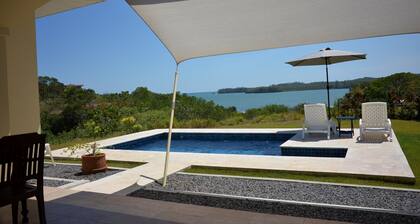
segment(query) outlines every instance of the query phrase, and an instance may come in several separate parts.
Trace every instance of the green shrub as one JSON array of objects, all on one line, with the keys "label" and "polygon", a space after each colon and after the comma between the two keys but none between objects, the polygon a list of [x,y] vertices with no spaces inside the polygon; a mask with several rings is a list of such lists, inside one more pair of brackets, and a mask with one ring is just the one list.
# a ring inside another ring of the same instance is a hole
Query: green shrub
[{"label": "green shrub", "polygon": [[156,110],[150,110],[152,111],[148,111],[141,113],[137,114],[137,124],[140,124],[143,128],[147,129],[166,128],[169,126],[169,115],[170,115],[168,111]]},{"label": "green shrub", "polygon": [[232,126],[240,124],[244,122],[245,120],[243,115],[237,115],[226,119],[219,122],[220,125],[225,126]]},{"label": "green shrub", "polygon": [[216,127],[216,121],[209,119],[194,119],[190,120],[178,122],[177,121],[176,127],[183,128],[209,128]]},{"label": "green shrub", "polygon": [[420,75],[411,73],[398,73],[385,77],[379,78],[369,83],[357,86],[351,89],[351,91],[344,96],[339,105],[340,109],[340,112],[361,116],[361,103],[366,102],[371,102],[376,101],[387,102],[388,108],[388,114],[390,118],[408,120],[415,119],[420,120]]},{"label": "green shrub", "polygon": [[268,105],[264,107],[260,108],[256,108],[250,109],[245,112],[245,118],[248,119],[253,119],[257,117],[257,116],[268,115],[278,113],[288,112],[288,108],[286,106],[282,105],[276,105],[272,104],[274,105]]}]

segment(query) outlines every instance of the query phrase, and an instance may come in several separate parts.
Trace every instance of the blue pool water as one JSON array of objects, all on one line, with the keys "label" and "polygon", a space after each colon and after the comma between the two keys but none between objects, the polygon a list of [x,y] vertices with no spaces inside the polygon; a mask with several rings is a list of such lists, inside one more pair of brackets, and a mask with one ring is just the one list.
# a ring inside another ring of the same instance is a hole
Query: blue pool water
[{"label": "blue pool water", "polygon": [[[239,154],[262,155],[280,155],[280,145],[289,139],[294,134],[236,134],[214,133],[173,133],[172,138],[171,151],[176,152],[214,153],[223,154]],[[166,151],[167,139],[167,134],[160,134],[154,136],[118,144],[111,147],[117,149],[123,149],[149,151]]]},{"label": "blue pool water", "polygon": [[[172,138],[171,152],[178,152],[206,153],[227,154],[267,155],[273,155],[282,156],[282,151],[280,145],[295,135],[290,133],[273,134],[249,133],[251,134],[237,133],[173,133]],[[166,151],[167,139],[167,134],[165,133],[143,138],[117,144],[106,148],[119,149],[149,151]],[[348,149],[334,149],[288,148],[283,150],[283,156],[300,156],[323,157],[344,157]]]}]

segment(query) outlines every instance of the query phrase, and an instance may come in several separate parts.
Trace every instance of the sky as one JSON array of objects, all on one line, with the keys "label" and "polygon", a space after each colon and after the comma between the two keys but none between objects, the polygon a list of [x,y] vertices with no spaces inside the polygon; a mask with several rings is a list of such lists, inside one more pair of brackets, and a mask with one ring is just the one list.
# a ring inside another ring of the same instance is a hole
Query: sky
[{"label": "sky", "polygon": [[[133,91],[136,87],[144,86],[155,92],[166,93],[171,92],[175,68],[176,64],[165,47],[128,5],[124,0],[107,0],[105,2],[38,19],[36,19],[38,74],[55,77],[67,84],[81,84],[100,93],[107,93],[125,91]],[[294,67],[284,63],[328,47],[339,50],[367,53],[367,60],[361,60],[332,65],[330,67],[330,80],[345,80],[363,77],[379,77],[398,72],[407,72],[420,73],[420,34],[412,34],[346,41],[301,46],[207,57],[189,60],[180,65],[179,90],[184,93],[214,91],[223,88],[244,86],[251,87],[298,81],[302,82],[325,81],[325,70],[324,66]]]}]

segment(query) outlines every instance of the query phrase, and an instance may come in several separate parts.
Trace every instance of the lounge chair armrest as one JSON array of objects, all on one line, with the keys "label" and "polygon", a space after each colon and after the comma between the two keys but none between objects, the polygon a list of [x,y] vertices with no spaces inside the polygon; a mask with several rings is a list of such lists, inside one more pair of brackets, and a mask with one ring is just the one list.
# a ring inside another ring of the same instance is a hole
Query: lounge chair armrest
[{"label": "lounge chair armrest", "polygon": [[360,130],[364,130],[366,125],[366,123],[361,119],[359,119],[359,128]]},{"label": "lounge chair armrest", "polygon": [[390,119],[387,119],[387,125],[390,130],[392,126],[391,121]]},{"label": "lounge chair armrest", "polygon": [[338,132],[336,132],[337,130],[337,123],[331,118],[329,121],[330,125],[330,129],[331,129],[334,135]]}]

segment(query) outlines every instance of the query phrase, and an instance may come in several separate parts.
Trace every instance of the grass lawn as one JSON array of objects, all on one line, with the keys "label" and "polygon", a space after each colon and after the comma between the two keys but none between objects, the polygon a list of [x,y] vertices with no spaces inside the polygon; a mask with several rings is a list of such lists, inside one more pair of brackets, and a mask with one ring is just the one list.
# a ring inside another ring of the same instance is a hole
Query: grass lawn
[{"label": "grass lawn", "polygon": [[293,120],[291,121],[284,121],[276,123],[274,122],[254,122],[246,122],[241,124],[230,126],[226,126],[216,127],[219,128],[301,128],[302,126],[302,121],[300,120]]},{"label": "grass lawn", "polygon": [[[183,172],[212,174],[241,176],[254,177],[261,177],[276,178],[291,179],[315,181],[341,183],[365,185],[381,186],[420,189],[420,122],[414,121],[393,120],[392,125],[403,150],[406,156],[416,178],[416,182],[414,185],[410,184],[403,184],[388,182],[377,180],[371,180],[352,177],[332,176],[334,175],[323,176],[312,174],[304,174],[292,172],[282,171],[254,170],[223,168],[201,167],[192,167],[183,171]],[[252,128],[269,128],[273,127],[282,128],[286,128],[301,127],[301,121],[289,121],[287,122],[263,124],[265,123],[235,126],[235,127]],[[342,126],[346,126],[350,124],[345,124]]]},{"label": "grass lawn", "polygon": [[[253,121],[241,123],[241,124],[229,126],[225,126],[215,127],[218,128],[302,128],[303,120],[289,120],[291,121],[271,122],[270,121],[264,122],[266,121],[258,122],[253,122]],[[350,121],[343,121],[342,123],[342,127],[347,128],[351,127],[350,126]],[[355,120],[354,122],[353,120],[354,128],[358,128],[359,127],[358,120]]]},{"label": "grass lawn", "polygon": [[[49,142],[51,146],[51,149],[54,150],[63,148],[71,146],[78,144],[83,144],[95,141],[95,139],[93,138],[77,138],[67,141],[58,143],[53,141]],[[98,141],[104,139],[120,136],[125,134],[127,133],[118,132],[116,132],[96,139],[96,141]]]},{"label": "grass lawn", "polygon": [[67,142],[59,143],[51,143],[50,141],[51,149],[52,150],[54,150],[64,148],[78,144],[82,144],[94,141],[94,139],[92,138],[75,138],[77,139],[73,139]]},{"label": "grass lawn", "polygon": [[[135,162],[123,161],[107,160],[107,164],[109,167],[128,168],[133,168],[144,164],[146,163],[140,162]],[[54,158],[54,161],[57,163],[80,164],[81,164],[81,159],[75,158]],[[46,158],[45,161],[46,162],[51,162],[51,160]]]}]

